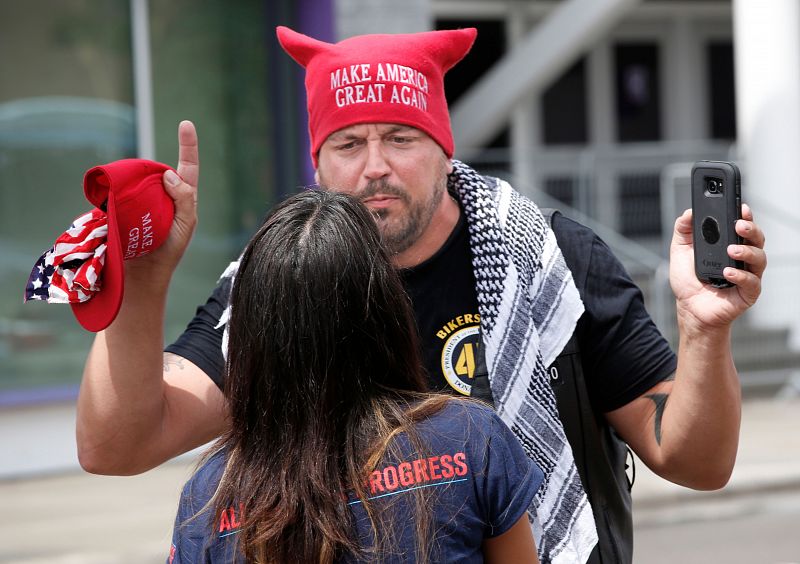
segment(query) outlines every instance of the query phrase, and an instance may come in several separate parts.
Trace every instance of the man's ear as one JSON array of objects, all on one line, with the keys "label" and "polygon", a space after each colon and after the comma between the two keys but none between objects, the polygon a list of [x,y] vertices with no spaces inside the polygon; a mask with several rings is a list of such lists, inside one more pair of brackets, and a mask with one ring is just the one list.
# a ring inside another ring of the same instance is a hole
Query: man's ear
[{"label": "man's ear", "polygon": [[314,173],[314,180],[317,185],[320,185],[320,178],[318,169],[316,169]]},{"label": "man's ear", "polygon": [[447,173],[448,175],[452,174],[454,166],[453,165],[452,159],[446,159],[446,167]]}]

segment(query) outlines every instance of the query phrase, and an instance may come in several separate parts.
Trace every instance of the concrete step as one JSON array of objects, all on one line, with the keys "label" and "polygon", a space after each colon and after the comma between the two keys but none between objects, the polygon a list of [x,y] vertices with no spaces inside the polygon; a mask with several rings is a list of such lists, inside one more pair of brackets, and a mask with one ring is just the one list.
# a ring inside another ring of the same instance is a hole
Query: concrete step
[{"label": "concrete step", "polygon": [[[732,349],[737,368],[742,372],[756,372],[781,370],[800,371],[800,350],[791,347],[788,328],[766,328],[756,327],[751,324],[745,314],[742,318],[738,319],[732,329]],[[668,319],[667,327],[660,327],[675,348],[677,344],[677,333],[669,334],[670,331],[676,331],[675,322],[674,300],[667,300],[672,309],[664,314]],[[650,296],[652,279],[648,276],[633,276],[634,280],[642,290],[648,307],[652,308],[653,301]],[[650,312],[655,315],[655,310]]]},{"label": "concrete step", "polygon": [[789,345],[789,330],[783,329],[755,328],[744,319],[735,325],[732,334],[732,349],[737,366],[740,371],[758,371],[788,369],[800,370],[800,350],[792,349]]}]

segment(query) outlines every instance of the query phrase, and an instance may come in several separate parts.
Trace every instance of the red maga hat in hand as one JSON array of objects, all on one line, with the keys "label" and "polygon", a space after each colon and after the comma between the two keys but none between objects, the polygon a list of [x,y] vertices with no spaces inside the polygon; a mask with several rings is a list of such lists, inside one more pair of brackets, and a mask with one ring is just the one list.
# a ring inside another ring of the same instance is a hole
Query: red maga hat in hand
[{"label": "red maga hat in hand", "polygon": [[80,324],[90,331],[98,331],[106,328],[115,318],[121,305],[124,288],[124,270],[123,261],[145,255],[158,248],[168,237],[174,214],[174,204],[172,198],[163,190],[162,175],[169,167],[160,163],[139,159],[125,159],[89,169],[84,178],[84,193],[91,204],[106,211],[108,218],[108,237],[106,255],[101,281],[101,291],[85,302],[72,304],[73,311]]},{"label": "red maga hat in hand", "polygon": [[89,169],[84,176],[84,192],[86,197],[96,208],[75,220],[70,229],[57,239],[55,246],[43,255],[34,267],[26,289],[26,300],[35,299],[59,303],[70,303],[74,314],[81,325],[89,331],[100,331],[109,326],[119,312],[124,291],[124,261],[145,255],[157,249],[168,237],[174,215],[174,202],[163,188],[162,175],[169,167],[161,163],[140,159],[125,159]]}]

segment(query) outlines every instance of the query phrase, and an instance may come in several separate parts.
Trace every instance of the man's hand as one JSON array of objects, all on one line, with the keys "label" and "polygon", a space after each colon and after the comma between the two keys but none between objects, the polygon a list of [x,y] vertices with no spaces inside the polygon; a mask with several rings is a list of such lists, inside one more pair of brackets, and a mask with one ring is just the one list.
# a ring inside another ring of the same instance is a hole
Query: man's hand
[{"label": "man's hand", "polygon": [[170,170],[165,172],[162,179],[165,190],[173,200],[175,205],[175,214],[169,236],[162,246],[150,255],[130,262],[128,266],[132,269],[151,269],[155,266],[164,271],[171,273],[176,267],[189,244],[197,223],[197,189],[199,177],[199,162],[198,139],[194,124],[190,121],[181,121],[178,130],[179,152],[177,175]]},{"label": "man's hand", "polygon": [[731,258],[745,262],[745,270],[727,267],[723,273],[725,279],[734,284],[732,288],[715,288],[698,280],[694,271],[694,252],[692,236],[692,210],[687,210],[676,220],[670,254],[670,282],[677,300],[678,316],[688,329],[703,330],[728,326],[758,299],[761,291],[761,279],[767,263],[766,255],[763,249],[765,240],[763,232],[753,220],[752,210],[746,205],[742,205],[743,218],[736,223],[735,230],[744,240],[743,245],[729,245],[728,253]]}]

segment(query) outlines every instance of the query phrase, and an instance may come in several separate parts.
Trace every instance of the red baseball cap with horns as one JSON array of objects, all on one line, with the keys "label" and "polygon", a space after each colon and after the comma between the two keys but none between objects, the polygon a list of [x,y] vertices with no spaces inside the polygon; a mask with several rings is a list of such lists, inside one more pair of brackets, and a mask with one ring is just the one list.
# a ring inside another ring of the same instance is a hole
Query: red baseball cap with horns
[{"label": "red baseball cap with horns", "polygon": [[377,34],[356,36],[334,44],[320,41],[281,26],[277,28],[278,40],[286,52],[306,70],[305,84],[307,92],[311,154],[315,168],[320,147],[329,135],[340,129],[361,123],[395,123],[415,127],[425,132],[440,145],[448,157],[453,157],[454,146],[443,81],[444,74],[466,55],[474,42],[477,32],[474,28],[403,34]]}]

